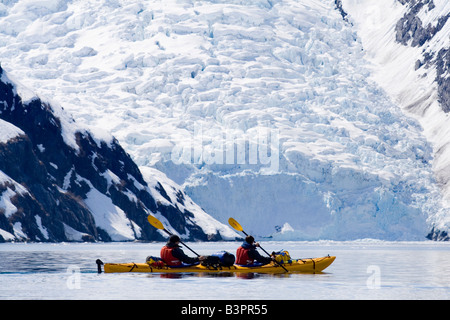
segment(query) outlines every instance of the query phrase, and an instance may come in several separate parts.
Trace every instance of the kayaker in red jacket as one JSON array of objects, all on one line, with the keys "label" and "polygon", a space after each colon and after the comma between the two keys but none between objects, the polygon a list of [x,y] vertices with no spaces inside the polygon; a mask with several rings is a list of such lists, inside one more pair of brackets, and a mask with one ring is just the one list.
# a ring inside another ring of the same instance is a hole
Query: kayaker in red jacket
[{"label": "kayaker in red jacket", "polygon": [[160,254],[161,258],[168,266],[172,266],[174,267],[183,265],[183,263],[187,265],[191,265],[196,264],[205,259],[204,256],[195,257],[193,258],[186,255],[183,251],[179,245],[181,239],[176,235],[172,235],[169,240],[166,244],[161,250]]},{"label": "kayaker in red jacket", "polygon": [[256,262],[260,264],[266,264],[270,263],[273,259],[271,257],[267,257],[261,256],[257,250],[257,248],[260,245],[256,242],[254,242],[254,238],[251,236],[247,236],[245,240],[241,246],[237,249],[236,254],[236,264],[241,265],[251,265]]}]

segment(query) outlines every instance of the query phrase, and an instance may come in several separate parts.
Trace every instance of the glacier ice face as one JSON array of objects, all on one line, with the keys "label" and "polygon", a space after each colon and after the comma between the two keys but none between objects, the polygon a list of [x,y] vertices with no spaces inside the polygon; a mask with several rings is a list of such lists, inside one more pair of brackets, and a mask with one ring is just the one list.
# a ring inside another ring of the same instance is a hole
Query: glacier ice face
[{"label": "glacier ice face", "polygon": [[223,223],[232,215],[256,235],[265,236],[273,234],[276,227],[287,223],[294,229],[283,233],[283,238],[302,239],[352,239],[369,237],[387,239],[423,239],[429,231],[428,218],[442,212],[439,192],[431,169],[432,149],[424,136],[419,123],[405,115],[374,80],[363,44],[352,26],[343,20],[333,1],[162,1],[73,1],[65,4],[35,8],[27,1],[3,5],[0,18],[0,54],[5,67],[43,96],[48,95],[62,104],[78,121],[112,132],[140,166],[157,168],[184,188],[194,202]]},{"label": "glacier ice face", "polygon": [[230,240],[238,236],[231,228],[220,223],[208,215],[197,205],[173,182],[155,169],[144,177],[136,165],[115,139],[99,130],[92,133],[76,123],[58,106],[53,106],[37,97],[31,101],[24,103],[15,84],[11,81],[0,66],[0,99],[2,107],[0,113],[0,225],[0,241],[98,241],[164,240],[160,231],[152,227],[147,220],[149,214],[164,218],[164,226],[186,239],[197,240]]}]

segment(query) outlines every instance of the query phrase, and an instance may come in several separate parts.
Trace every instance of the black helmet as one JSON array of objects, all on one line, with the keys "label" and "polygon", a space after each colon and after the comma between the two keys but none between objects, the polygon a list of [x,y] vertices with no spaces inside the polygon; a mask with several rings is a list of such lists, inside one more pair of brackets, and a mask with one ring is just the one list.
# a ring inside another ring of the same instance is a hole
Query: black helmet
[{"label": "black helmet", "polygon": [[247,236],[245,239],[247,243],[251,244],[255,243],[253,242],[255,241],[253,236]]},{"label": "black helmet", "polygon": [[169,239],[169,243],[176,244],[174,243],[180,242],[180,240],[179,236],[175,235],[171,235]]}]

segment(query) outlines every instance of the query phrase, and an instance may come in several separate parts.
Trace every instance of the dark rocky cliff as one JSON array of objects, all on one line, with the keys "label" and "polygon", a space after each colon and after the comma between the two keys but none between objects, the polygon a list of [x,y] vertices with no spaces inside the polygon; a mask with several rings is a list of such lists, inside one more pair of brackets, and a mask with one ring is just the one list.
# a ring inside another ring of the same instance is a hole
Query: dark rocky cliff
[{"label": "dark rocky cliff", "polygon": [[425,46],[426,42],[431,40],[445,25],[450,17],[450,13],[442,13],[437,19],[436,24],[432,24],[424,25],[418,15],[419,11],[425,7],[430,11],[436,9],[433,0],[397,0],[403,5],[407,6],[407,11],[401,19],[397,23],[395,28],[396,34],[396,41],[406,46],[419,47],[424,47],[423,59],[418,59],[415,66],[416,70],[422,67],[427,69],[431,68],[435,68],[437,72],[435,80],[438,86],[438,90],[439,102],[444,112],[450,112],[450,77],[448,76],[450,69],[450,55],[449,48],[442,48],[437,52],[427,51]]},{"label": "dark rocky cliff", "polygon": [[[166,218],[174,229],[181,234],[188,234],[191,240],[223,239],[219,233],[207,234],[197,225],[191,221],[194,213],[182,208],[184,196],[179,190],[181,203],[173,203],[160,183],[156,183],[156,191],[169,202],[164,205],[152,196],[151,191],[137,166],[114,138],[109,141],[100,140],[88,131],[80,128],[68,117],[63,120],[57,116],[54,108],[37,97],[25,103],[16,91],[15,84],[9,80],[0,66],[0,118],[20,129],[24,132],[6,141],[0,140],[0,184],[0,227],[4,236],[0,232],[0,242],[5,240],[61,242],[60,241],[163,240],[163,238],[147,221],[147,214],[159,214]],[[121,226],[109,229],[99,222],[99,213],[95,213],[87,201],[92,193],[110,202],[113,209],[111,225],[122,215]],[[7,201],[13,209],[8,211],[1,203]],[[76,145],[70,145],[66,138],[71,136]],[[67,126],[74,126],[77,130],[67,130]],[[121,228],[127,229],[124,237]]]}]

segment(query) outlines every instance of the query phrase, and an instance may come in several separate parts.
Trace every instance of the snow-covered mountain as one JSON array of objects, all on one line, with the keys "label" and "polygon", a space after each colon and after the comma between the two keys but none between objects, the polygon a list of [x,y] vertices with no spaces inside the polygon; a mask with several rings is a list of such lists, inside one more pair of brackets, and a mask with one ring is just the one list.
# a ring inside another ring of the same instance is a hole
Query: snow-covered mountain
[{"label": "snow-covered mountain", "polygon": [[238,234],[210,217],[187,197],[176,185],[155,169],[145,169],[142,173],[114,138],[98,130],[88,130],[77,125],[59,106],[45,102],[15,82],[0,68],[0,241],[97,241],[162,240],[162,234],[147,222],[147,215],[152,214],[162,220],[166,226],[187,239],[206,240],[232,239]]},{"label": "snow-covered mountain", "polygon": [[[280,239],[354,239],[358,238],[405,239],[446,238],[450,223],[446,202],[442,200],[440,170],[436,165],[439,155],[435,136],[446,137],[445,117],[429,126],[434,119],[411,115],[406,98],[399,102],[397,92],[424,97],[429,87],[418,83],[406,65],[411,59],[420,71],[436,60],[437,55],[426,61],[418,46],[409,54],[410,47],[396,41],[396,25],[412,5],[391,0],[382,0],[397,9],[387,15],[380,2],[316,0],[190,1],[94,1],[5,1],[0,6],[0,60],[3,67],[41,96],[57,101],[79,122],[111,132],[139,166],[162,171],[209,214],[223,223],[232,215],[252,234]],[[424,22],[440,26],[434,38],[436,42],[449,23],[437,22],[447,8],[444,1],[433,0],[436,7]],[[449,87],[435,85],[433,101],[444,101]],[[390,65],[390,50],[395,44],[405,56]],[[433,47],[434,52],[447,46],[443,40]],[[441,155],[443,167],[450,156]],[[374,18],[367,18],[371,12],[381,13]],[[423,79],[434,79],[430,70]]]},{"label": "snow-covered mountain", "polygon": [[[383,0],[375,2],[366,1],[342,0],[342,7],[349,22],[353,24],[362,42],[368,60],[373,64],[372,77],[392,98],[395,103],[408,115],[416,118],[424,129],[423,134],[433,147],[433,169],[436,181],[441,189],[444,197],[444,207],[448,208],[450,204],[450,130],[449,122],[450,96],[450,2],[443,0]],[[432,219],[435,226],[433,238],[448,237],[448,215],[446,211],[442,211]],[[443,235],[437,230],[443,230]]]}]

